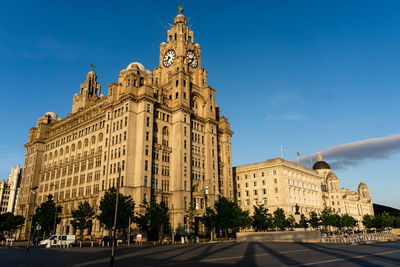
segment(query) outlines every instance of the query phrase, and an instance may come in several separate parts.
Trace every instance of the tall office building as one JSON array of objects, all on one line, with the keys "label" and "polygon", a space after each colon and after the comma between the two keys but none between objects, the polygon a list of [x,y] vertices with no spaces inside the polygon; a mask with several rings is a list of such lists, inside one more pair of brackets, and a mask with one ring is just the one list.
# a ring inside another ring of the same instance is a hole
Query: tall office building
[{"label": "tall office building", "polygon": [[[62,119],[53,112],[48,112],[42,117],[38,119],[36,127],[30,128],[26,151],[19,206],[19,213],[28,218],[34,202],[34,195],[30,189],[38,185],[36,206],[45,201],[47,195],[53,194],[57,203],[63,207],[62,219],[57,231],[70,233],[71,210],[76,209],[80,202],[87,201],[97,206],[105,191],[116,185],[119,167],[121,170],[121,194],[132,196],[138,210],[141,203],[152,199],[169,203],[172,230],[179,232],[186,228],[185,212],[191,203],[200,211],[213,204],[219,194],[233,200],[233,189],[231,155],[231,137],[233,133],[226,117],[221,116],[220,111],[215,99],[215,89],[208,85],[207,72],[202,66],[200,45],[194,42],[194,34],[187,24],[187,20],[183,14],[178,14],[167,34],[167,40],[160,45],[159,65],[152,72],[136,61],[119,72],[118,81],[108,85],[108,96],[100,95],[101,86],[97,83],[97,75],[93,70],[88,73],[77,94],[73,98],[72,112]],[[92,230],[93,235],[100,235],[102,231],[100,224],[96,221]],[[26,236],[26,227],[22,232],[22,236]]]}]

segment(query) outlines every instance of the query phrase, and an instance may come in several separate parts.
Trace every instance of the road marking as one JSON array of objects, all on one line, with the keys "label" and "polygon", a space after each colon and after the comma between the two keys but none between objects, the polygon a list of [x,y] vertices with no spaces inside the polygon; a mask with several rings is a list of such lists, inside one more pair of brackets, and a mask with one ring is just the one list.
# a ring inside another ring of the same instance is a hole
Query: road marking
[{"label": "road marking", "polygon": [[340,258],[328,260],[314,262],[306,263],[295,265],[289,265],[293,267],[298,266],[308,266],[334,262],[343,261],[351,259],[356,259],[373,256],[376,255],[383,255],[395,253],[397,252],[398,254],[400,251],[400,250],[392,250],[394,251],[390,251],[384,252],[376,253],[365,255],[361,255],[352,257]]},{"label": "road marking", "polygon": [[[243,255],[242,256],[226,257],[222,258],[218,258],[206,259],[194,261],[186,261],[170,263],[158,264],[160,263],[149,265],[143,266],[145,267],[160,266],[177,265],[194,263],[203,262],[208,262],[219,261],[228,260],[245,258],[247,256]],[[301,250],[296,250],[280,252],[275,253],[276,254],[284,254],[295,253],[300,252],[309,251],[312,249],[299,249]],[[274,255],[274,253],[261,253],[263,254],[257,254],[253,255],[253,257],[266,256],[270,255]]]}]

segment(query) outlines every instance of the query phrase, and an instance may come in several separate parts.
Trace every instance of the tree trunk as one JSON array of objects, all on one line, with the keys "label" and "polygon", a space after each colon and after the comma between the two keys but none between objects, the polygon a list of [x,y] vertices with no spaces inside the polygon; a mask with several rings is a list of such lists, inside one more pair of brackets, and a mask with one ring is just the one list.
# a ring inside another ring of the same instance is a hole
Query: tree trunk
[{"label": "tree trunk", "polygon": [[228,239],[228,229],[225,229],[225,239]]}]

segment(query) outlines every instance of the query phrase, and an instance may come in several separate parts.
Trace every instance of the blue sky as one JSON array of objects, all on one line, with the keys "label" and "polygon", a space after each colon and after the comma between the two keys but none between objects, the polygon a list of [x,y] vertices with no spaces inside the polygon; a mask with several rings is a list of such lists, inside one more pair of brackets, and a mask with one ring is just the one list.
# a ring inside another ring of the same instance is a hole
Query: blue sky
[{"label": "blue sky", "polygon": [[[190,18],[195,39],[202,47],[202,65],[208,72],[208,83],[216,89],[216,102],[229,119],[233,132],[233,165],[255,162],[280,156],[280,146],[284,147],[286,159],[296,159],[296,150],[305,155],[343,144],[378,137],[384,137],[400,133],[399,115],[400,83],[400,36],[400,1],[281,1],[183,1],[185,15]],[[176,1],[3,1],[0,11],[0,89],[1,125],[5,126],[0,133],[0,177],[7,178],[12,165],[23,164],[24,150],[29,128],[35,126],[37,118],[51,110],[64,117],[71,111],[72,99],[93,63],[104,95],[108,85],[117,79],[120,70],[133,61],[139,61],[149,70],[157,66],[159,55],[159,44],[166,40],[166,31],[177,12]],[[374,202],[400,208],[400,182],[397,166],[400,159],[400,150],[394,151],[389,157],[369,158],[367,149],[365,159],[357,160],[354,165],[335,170],[343,186],[355,190],[362,179],[370,188]]]}]

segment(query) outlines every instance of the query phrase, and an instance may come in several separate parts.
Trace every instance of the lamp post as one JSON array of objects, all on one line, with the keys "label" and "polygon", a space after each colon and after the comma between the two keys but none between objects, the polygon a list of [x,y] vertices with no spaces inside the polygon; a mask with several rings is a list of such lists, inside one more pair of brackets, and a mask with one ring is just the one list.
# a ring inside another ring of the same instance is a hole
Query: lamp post
[{"label": "lamp post", "polygon": [[34,215],[34,211],[36,199],[36,195],[38,187],[39,186],[36,186],[32,188],[31,187],[30,192],[34,194],[33,206],[32,208],[30,224],[29,228],[29,232],[27,246],[27,251],[29,251],[30,243],[31,231],[33,220]]},{"label": "lamp post", "polygon": [[[54,196],[55,208],[54,223],[53,230],[54,228],[54,233],[52,234],[56,235],[56,230],[57,212],[58,214],[57,209],[57,201],[55,197]],[[58,185],[57,185],[54,183],[53,183],[49,186],[52,187],[53,187],[58,190],[59,189]],[[57,197],[58,199],[58,194]]]},{"label": "lamp post", "polygon": [[121,169],[119,166],[118,170],[119,174],[117,180],[117,185],[116,183],[117,190],[116,194],[115,209],[114,220],[113,231],[112,250],[112,252],[109,266],[112,267],[114,266],[115,250],[116,236],[117,216],[118,208],[119,190],[119,185],[121,174]]}]

